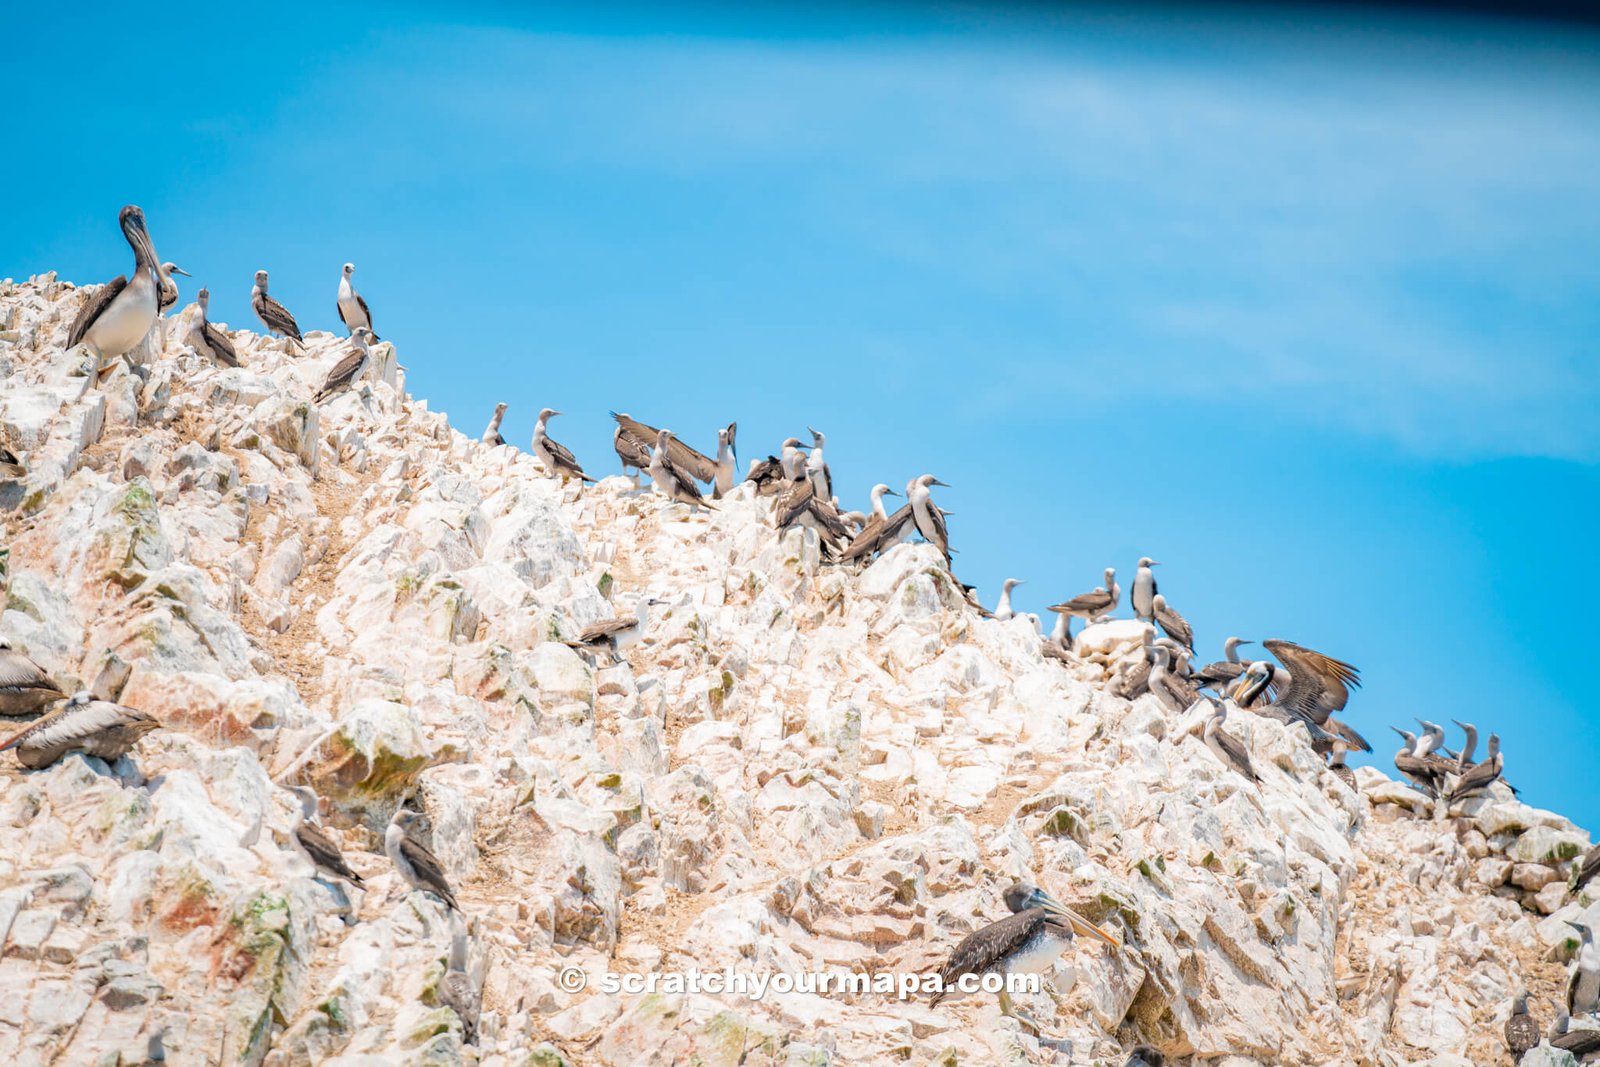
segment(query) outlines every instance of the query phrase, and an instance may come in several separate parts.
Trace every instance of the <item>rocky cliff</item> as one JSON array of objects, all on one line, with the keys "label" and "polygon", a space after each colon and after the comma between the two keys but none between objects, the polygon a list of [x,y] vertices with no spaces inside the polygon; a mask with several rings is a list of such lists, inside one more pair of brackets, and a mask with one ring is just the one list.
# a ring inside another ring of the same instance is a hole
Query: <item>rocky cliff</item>
[{"label": "rocky cliff", "polygon": [[[1505,791],[1443,813],[1371,768],[1353,793],[1286,727],[1245,714],[1229,718],[1264,781],[1247,783],[1150,696],[1129,702],[1102,692],[1102,681],[1139,640],[1125,624],[1095,628],[1069,663],[1044,659],[1030,621],[981,619],[928,546],[902,545],[863,571],[823,566],[810,531],[773,532],[766,503],[739,489],[714,514],[669,504],[617,476],[590,487],[552,480],[523,449],[483,446],[406,393],[394,348],[382,343],[364,380],[319,408],[309,399],[349,342],[313,332],[304,357],[245,331],[235,335],[244,368],[216,369],[182,344],[182,318],[151,339],[145,377],[119,369],[97,386],[62,348],[84,292],[49,276],[0,286],[0,440],[23,456],[26,480],[0,484],[7,586],[0,632],[62,682],[152,713],[164,724],[114,765],[76,755],[36,772],[0,753],[0,1053],[13,1063],[645,1064],[1118,1063],[1142,1040],[1178,1064],[1494,1064],[1510,1062],[1499,1033],[1513,989],[1526,983],[1545,1021],[1572,946],[1560,921],[1588,907],[1562,881],[1589,838],[1558,815],[1521,806]],[[1035,1037],[978,994],[937,1006],[875,994],[606,994],[599,975],[687,970],[928,972],[964,934],[1005,914],[999,895],[1018,876],[1033,880],[1126,940],[1120,952],[1079,942],[1023,1006],[1041,1025]],[[410,795],[468,918],[467,970],[483,991],[475,1046],[441,990],[452,926],[438,899],[406,890],[382,852],[384,824]],[[309,784],[365,889],[317,878],[289,843],[295,783]],[[591,662],[561,642],[644,594],[661,599],[649,636],[618,664]],[[592,980],[572,993],[557,978],[572,965]]]}]

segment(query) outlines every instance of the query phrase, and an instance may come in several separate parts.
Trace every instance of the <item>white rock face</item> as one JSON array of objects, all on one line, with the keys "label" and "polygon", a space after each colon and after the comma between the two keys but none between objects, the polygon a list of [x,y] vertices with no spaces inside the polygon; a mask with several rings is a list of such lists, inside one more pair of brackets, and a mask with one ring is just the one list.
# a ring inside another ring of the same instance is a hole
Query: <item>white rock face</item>
[{"label": "white rock face", "polygon": [[[27,479],[0,485],[2,632],[72,688],[94,685],[164,722],[116,766],[75,756],[33,773],[0,756],[0,1052],[20,1063],[173,1062],[385,1064],[1120,1063],[1135,1040],[1158,1045],[1175,1065],[1507,1063],[1500,1034],[1507,999],[1523,983],[1545,1004],[1562,983],[1567,919],[1600,911],[1563,884],[1589,838],[1561,817],[1497,795],[1442,813],[1404,784],[1362,767],[1360,797],[1324,770],[1298,733],[1248,714],[1229,717],[1264,781],[1248,785],[1150,697],[1128,703],[1100,686],[1145,638],[1142,625],[1116,620],[1087,629],[1073,662],[1045,661],[1029,625],[979,619],[930,547],[905,544],[860,573],[823,566],[813,531],[773,534],[766,501],[736,489],[715,513],[691,513],[613,476],[589,488],[557,483],[526,453],[478,444],[409,396],[389,345],[366,378],[319,408],[308,401],[346,342],[314,331],[302,358],[247,332],[235,335],[244,368],[214,369],[168,331],[143,380],[119,369],[92,390],[61,349],[83,293],[50,277],[0,285],[0,438],[24,455]],[[607,992],[602,974],[733,971],[748,976],[935,971],[960,937],[1003,915],[1002,890],[1027,876],[1125,938],[1121,952],[1079,943],[1054,968],[1049,992],[1018,998],[1046,1039],[1023,1032],[985,994],[929,1005],[879,994]],[[452,927],[438,900],[408,891],[382,854],[383,825],[406,795],[427,813],[431,843],[469,918],[468,972],[481,976],[484,1004],[474,1046],[442,997]],[[365,890],[316,879],[287,840],[295,805],[282,782],[312,785]],[[655,595],[652,632],[618,664],[586,661],[561,640]],[[569,965],[590,977],[581,991],[558,980]]]}]

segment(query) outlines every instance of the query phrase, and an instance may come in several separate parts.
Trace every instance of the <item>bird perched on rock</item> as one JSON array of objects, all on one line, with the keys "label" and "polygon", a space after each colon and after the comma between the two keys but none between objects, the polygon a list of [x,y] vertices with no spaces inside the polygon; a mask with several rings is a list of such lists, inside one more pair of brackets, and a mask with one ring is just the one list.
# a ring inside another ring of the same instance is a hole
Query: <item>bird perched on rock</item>
[{"label": "bird perched on rock", "polygon": [[1243,675],[1248,665],[1240,661],[1237,649],[1241,646],[1254,643],[1235,636],[1230,636],[1224,642],[1224,659],[1207,665],[1192,674],[1192,680],[1199,688],[1216,688],[1219,692]]},{"label": "bird perched on rock", "polygon": [[371,354],[368,342],[372,336],[371,331],[364,327],[356,327],[351,336],[353,349],[339,361],[330,372],[323,386],[314,397],[314,402],[321,403],[335,393],[345,390],[363,373],[369,363]]},{"label": "bird perched on rock", "polygon": [[437,857],[414,836],[413,831],[422,813],[402,806],[395,813],[385,831],[385,852],[405,881],[414,889],[430,893],[438,897],[453,911],[461,910]]},{"label": "bird perched on rock", "polygon": [[1600,843],[1587,852],[1580,864],[1575,869],[1569,892],[1576,893],[1584,888],[1586,884],[1600,874]]},{"label": "bird perched on rock", "polygon": [[482,443],[491,447],[504,445],[506,442],[500,431],[501,422],[508,407],[507,403],[502,402],[496,404],[494,413],[486,429],[480,439]]},{"label": "bird perched on rock", "polygon": [[572,452],[560,443],[549,437],[547,425],[549,419],[562,413],[553,409],[545,408],[540,411],[533,434],[532,447],[534,454],[554,477],[563,478],[569,475],[578,477],[583,481],[593,482],[596,480],[585,473]]},{"label": "bird perched on rock", "polygon": [[255,281],[251,297],[252,308],[269,333],[283,335],[295,348],[304,349],[304,344],[300,329],[294,318],[283,305],[268,295],[268,271],[259,269],[255,274]]},{"label": "bird perched on rock", "polygon": [[1050,606],[1047,610],[1061,615],[1081,617],[1096,622],[1115,610],[1120,600],[1121,588],[1115,579],[1115,569],[1109,567],[1104,570],[1104,584],[1090,592],[1079,595],[1059,604]]},{"label": "bird perched on rock", "polygon": [[173,262],[163,262],[159,268],[159,286],[158,313],[163,314],[177,303],[180,295],[176,282],[171,278],[174,274],[189,277],[193,276]]},{"label": "bird perched on rock", "polygon": [[208,288],[201,288],[197,294],[198,312],[191,320],[187,341],[198,353],[220,366],[239,367],[240,363],[235,347],[225,332],[209,322],[208,315],[210,294]]},{"label": "bird perched on rock", "polygon": [[351,279],[355,268],[353,264],[348,262],[343,265],[342,273],[337,292],[337,309],[340,319],[353,336],[358,328],[366,328],[374,341],[380,340],[373,329],[372,317],[366,301],[354,288]]},{"label": "bird perched on rock", "polygon": [[999,621],[1008,621],[1016,616],[1012,604],[1012,592],[1017,585],[1024,584],[1023,580],[1011,578],[1006,578],[1002,585],[1002,591],[997,602],[997,606],[992,613],[992,617]]},{"label": "bird perched on rock", "polygon": [[1184,617],[1169,606],[1162,594],[1156,594],[1152,599],[1152,613],[1155,621],[1166,635],[1181,643],[1192,652],[1194,641],[1192,626]]},{"label": "bird perched on rock", "polygon": [[669,501],[688,504],[692,507],[706,507],[715,510],[714,506],[704,498],[693,477],[677,467],[671,456],[671,445],[675,442],[669,430],[661,428],[658,432],[656,446],[652,451],[647,469],[656,492],[666,497]]},{"label": "bird perched on rock", "polygon": [[1497,734],[1490,733],[1487,755],[1484,761],[1473,766],[1459,777],[1446,794],[1446,800],[1453,801],[1480,794],[1486,791],[1503,774],[1504,760]]},{"label": "bird perched on rock", "polygon": [[586,627],[575,641],[564,642],[567,646],[579,651],[598,652],[603,650],[609,652],[614,662],[620,660],[622,651],[643,639],[649,625],[649,609],[663,602],[645,593],[635,599],[635,613],[631,616],[618,616]]},{"label": "bird perched on rock", "polygon": [[295,786],[290,789],[300,804],[290,836],[298,849],[317,871],[349,882],[357,886],[364,885],[362,877],[350,868],[340,848],[315,821],[318,808],[318,798],[312,790],[304,786]]},{"label": "bird perched on rock", "polygon": [[1579,947],[1572,963],[1566,990],[1566,1008],[1569,1015],[1577,1016],[1600,1012],[1600,946],[1595,941],[1591,928],[1584,923],[1564,920],[1565,924],[1579,934]]},{"label": "bird perched on rock", "polygon": [[1554,1005],[1555,1014],[1547,1036],[1550,1046],[1570,1053],[1581,1063],[1590,1063],[1600,1059],[1600,1030],[1586,1028],[1574,1030],[1570,1029],[1571,1020],[1568,1011],[1557,1001]]},{"label": "bird perched on rock", "polygon": [[149,333],[159,313],[160,267],[142,210],[134,204],[121,209],[119,220],[124,236],[136,256],[132,278],[119,275],[94,293],[70,325],[67,341],[68,350],[82,343],[97,356],[97,367],[126,354],[140,344]]},{"label": "bird perched on rock", "polygon": [[1346,755],[1349,747],[1347,742],[1341,739],[1334,741],[1327,768],[1353,792],[1360,794],[1358,781],[1353,770],[1346,765]]},{"label": "bird perched on rock", "polygon": [[28,656],[12,647],[8,641],[0,638],[0,716],[17,717],[35,714],[50,704],[63,698],[65,694],[43,669]]},{"label": "bird perched on rock", "polygon": [[717,470],[714,482],[713,499],[720,499],[730,492],[735,482],[737,463],[737,455],[734,442],[736,430],[736,422],[718,431]]},{"label": "bird perched on rock", "polygon": [[43,769],[75,750],[110,762],[122,757],[147,733],[161,726],[154,717],[132,708],[94,698],[87,692],[79,692],[53,711],[36,720],[0,745],[0,751],[15,749],[19,764],[30,769]]},{"label": "bird perched on rock", "polygon": [[1152,568],[1161,564],[1148,557],[1140,557],[1130,597],[1137,619],[1148,622],[1153,621],[1154,599],[1159,590]]},{"label": "bird perched on rock", "polygon": [[1203,736],[1204,743],[1222,762],[1252,782],[1259,783],[1261,779],[1253,769],[1247,750],[1242,742],[1222,729],[1227,715],[1227,706],[1225,702],[1207,697],[1213,707],[1212,716],[1206,720]]},{"label": "bird perched on rock", "polygon": [[1538,1045],[1541,1039],[1540,1029],[1528,1010],[1529,992],[1525,989],[1519,989],[1512,1002],[1512,1009],[1504,1028],[1506,1042],[1515,1062],[1520,1063],[1525,1053]]},{"label": "bird perched on rock", "polygon": [[[651,453],[659,441],[660,430],[634,419],[626,413],[610,412],[618,426],[618,431],[614,439],[618,454],[624,465],[624,474],[630,466],[637,470],[648,469]],[[667,459],[680,474],[699,482],[712,483],[715,479],[717,466],[715,461],[694,449],[673,435],[669,441]],[[644,456],[645,461],[642,466],[630,462],[630,457]],[[629,438],[629,444],[625,446],[622,438]]]},{"label": "bird perched on rock", "polygon": [[929,473],[909,482],[907,489],[908,501],[915,529],[927,541],[935,546],[944,557],[948,570],[952,554],[949,543],[945,512],[932,502],[930,490],[932,486],[950,487]]}]

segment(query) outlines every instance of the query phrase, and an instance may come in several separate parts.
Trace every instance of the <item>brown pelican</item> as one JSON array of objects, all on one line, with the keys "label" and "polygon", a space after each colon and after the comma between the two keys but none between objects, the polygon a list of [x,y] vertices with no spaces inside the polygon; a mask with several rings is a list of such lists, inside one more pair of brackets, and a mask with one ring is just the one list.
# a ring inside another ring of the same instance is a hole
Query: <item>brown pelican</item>
[{"label": "brown pelican", "polygon": [[0,716],[17,717],[35,714],[47,705],[63,698],[65,694],[46,672],[27,655],[15,649],[5,639],[0,639]]},{"label": "brown pelican", "polygon": [[1211,717],[1205,721],[1203,736],[1204,743],[1223,763],[1251,781],[1259,783],[1260,779],[1253,769],[1248,752],[1242,742],[1222,729],[1227,715],[1227,706],[1225,702],[1207,697],[1213,709]]},{"label": "brown pelican", "polygon": [[1014,587],[1024,583],[1023,580],[1008,578],[1003,581],[1002,591],[992,614],[993,618],[1000,621],[1008,621],[1016,616],[1012,605],[1011,598]]},{"label": "brown pelican", "polygon": [[364,327],[358,327],[351,333],[351,339],[354,343],[353,349],[337,363],[314,398],[314,403],[321,403],[333,394],[349,387],[365,369],[370,359],[368,340],[371,336],[371,331]]},{"label": "brown pelican", "polygon": [[125,355],[146,337],[158,316],[160,283],[159,266],[142,210],[130,204],[121,210],[119,220],[124,235],[134,252],[135,264],[132,279],[120,275],[99,289],[78,314],[69,330],[67,344],[69,350],[81,343],[93,351],[101,368],[109,360]]},{"label": "brown pelican", "polygon": [[107,701],[95,699],[87,692],[79,692],[54,711],[36,720],[0,745],[0,751],[15,748],[19,764],[30,769],[42,769],[74,751],[112,761],[126,754],[144,734],[161,726],[158,721],[146,713]]},{"label": "brown pelican", "polygon": [[300,802],[300,810],[296,816],[291,836],[298,849],[317,871],[359,886],[364,884],[362,877],[350,868],[340,848],[314,820],[318,810],[318,798],[312,790],[303,785],[289,788]]},{"label": "brown pelican", "polygon": [[1194,641],[1192,627],[1184,617],[1169,607],[1163,595],[1157,593],[1152,599],[1152,613],[1154,620],[1161,628],[1163,632],[1186,647],[1192,652]]},{"label": "brown pelican", "polygon": [[346,263],[343,267],[337,293],[337,310],[340,318],[352,335],[360,328],[367,328],[373,341],[380,340],[373,330],[371,314],[366,301],[354,288],[351,281],[354,269],[353,263]]},{"label": "brown pelican", "polygon": [[225,332],[209,322],[208,315],[210,294],[208,288],[201,288],[197,293],[198,313],[191,320],[187,341],[198,353],[220,366],[239,367],[240,361],[231,340]]},{"label": "brown pelican", "polygon": [[1512,1055],[1514,1062],[1520,1063],[1525,1053],[1539,1044],[1541,1039],[1540,1029],[1528,1010],[1529,993],[1525,988],[1518,990],[1512,1002],[1512,1009],[1504,1028],[1504,1032],[1507,1046]]},{"label": "brown pelican", "polygon": [[1445,795],[1447,800],[1453,801],[1482,793],[1502,776],[1504,764],[1498,734],[1490,734],[1486,759],[1461,774]]},{"label": "brown pelican", "polygon": [[1328,766],[1330,771],[1353,792],[1359,794],[1360,790],[1354,771],[1346,765],[1346,756],[1349,746],[1343,739],[1334,740]]},{"label": "brown pelican", "polygon": [[11,480],[19,480],[26,477],[26,470],[17,456],[5,446],[0,445],[0,481]]},{"label": "brown pelican", "polygon": [[807,427],[813,438],[813,445],[805,464],[806,477],[812,482],[817,497],[823,500],[832,499],[831,473],[824,459],[825,436],[813,428]]},{"label": "brown pelican", "polygon": [[294,318],[283,305],[268,295],[268,271],[259,269],[255,274],[255,281],[251,297],[252,308],[269,333],[283,335],[295,348],[304,349],[301,332]]},{"label": "brown pelican", "polygon": [[[674,467],[681,473],[699,482],[710,483],[714,482],[717,466],[715,461],[674,437],[670,441],[668,457]],[[659,440],[660,430],[633,419],[625,413],[610,412],[620,430],[638,442],[647,457]],[[622,455],[622,446],[618,444],[618,453]],[[624,458],[624,467],[632,465]],[[648,458],[643,469],[649,467]]]},{"label": "brown pelican", "polygon": [[539,414],[533,434],[532,446],[534,454],[552,475],[559,478],[569,475],[577,476],[583,481],[592,482],[596,480],[585,473],[571,451],[548,436],[547,425],[549,419],[562,413],[553,409],[545,408]]},{"label": "brown pelican", "polygon": [[1131,594],[1131,601],[1137,619],[1148,622],[1153,621],[1154,599],[1158,592],[1158,586],[1152,568],[1160,564],[1148,557],[1140,557]]},{"label": "brown pelican", "polygon": [[412,888],[437,895],[453,912],[460,909],[439,862],[433,853],[412,836],[411,829],[422,814],[402,806],[395,813],[385,831],[384,841],[386,853],[402,877]]},{"label": "brown pelican", "polygon": [[1562,921],[1579,934],[1579,948],[1573,960],[1566,989],[1565,1006],[1569,1015],[1576,1016],[1600,1012],[1600,945],[1595,942],[1591,928],[1584,923],[1567,920]]},{"label": "brown pelican", "polygon": [[715,510],[714,506],[704,498],[692,475],[681,471],[670,458],[671,446],[675,441],[669,430],[663,429],[658,432],[656,447],[652,451],[648,470],[656,492],[674,502],[684,503],[694,507],[703,506]]},{"label": "brown pelican", "polygon": [[[1049,969],[1078,935],[1096,938],[1116,949],[1121,942],[1035,886],[1020,882],[1006,889],[1003,900],[1014,914],[975,931],[960,942],[941,971],[939,988],[932,996],[930,1007],[956,992],[959,980],[965,975],[1041,973]],[[1037,1024],[1016,1012],[1008,993],[1002,988],[999,995],[1001,1011],[1037,1033]]]},{"label": "brown pelican", "polygon": [[728,427],[718,430],[717,470],[714,482],[713,499],[720,499],[733,489],[737,460],[733,439],[736,422]]},{"label": "brown pelican", "polygon": [[945,513],[931,501],[930,486],[949,486],[930,474],[924,474],[909,484],[907,489],[909,506],[916,531],[943,554],[948,569],[952,555],[949,545]]},{"label": "brown pelican", "polygon": [[642,639],[649,625],[649,608],[661,604],[661,600],[647,594],[636,597],[636,610],[633,616],[619,616],[593,624],[583,630],[575,641],[563,642],[575,650],[592,652],[607,651],[615,661],[620,661],[622,652]]},{"label": "brown pelican", "polygon": [[491,447],[504,445],[506,443],[500,431],[501,422],[508,407],[507,403],[501,402],[496,404],[494,413],[486,429],[480,439],[482,443]]},{"label": "brown pelican", "polygon": [[1196,685],[1202,688],[1210,687],[1222,690],[1242,675],[1247,665],[1241,662],[1237,651],[1240,646],[1254,643],[1235,636],[1231,636],[1226,639],[1224,646],[1225,659],[1207,665],[1191,676]]},{"label": "brown pelican", "polygon": [[1050,606],[1047,610],[1066,616],[1078,616],[1096,622],[1116,609],[1121,597],[1121,588],[1115,579],[1115,568],[1107,567],[1104,572],[1105,584],[1088,593],[1082,594],[1057,605]]},{"label": "brown pelican", "polygon": [[[1326,727],[1332,714],[1344,708],[1349,696],[1349,686],[1360,686],[1358,669],[1347,663],[1281,639],[1267,639],[1262,644],[1287,666],[1290,675],[1277,694],[1264,708],[1256,703],[1278,676],[1264,660],[1251,663],[1240,680],[1237,702],[1258,712],[1285,721],[1305,724],[1314,741],[1327,741]],[[1336,731],[1363,751],[1370,751],[1370,747],[1360,735],[1341,724]]]},{"label": "brown pelican", "polygon": [[172,278],[174,274],[191,277],[189,273],[173,262],[164,262],[158,267],[159,282],[158,313],[163,314],[177,303],[180,295],[177,285]]},{"label": "brown pelican", "polygon": [[1134,1048],[1122,1067],[1164,1067],[1165,1063],[1163,1054],[1148,1045],[1139,1045]]}]

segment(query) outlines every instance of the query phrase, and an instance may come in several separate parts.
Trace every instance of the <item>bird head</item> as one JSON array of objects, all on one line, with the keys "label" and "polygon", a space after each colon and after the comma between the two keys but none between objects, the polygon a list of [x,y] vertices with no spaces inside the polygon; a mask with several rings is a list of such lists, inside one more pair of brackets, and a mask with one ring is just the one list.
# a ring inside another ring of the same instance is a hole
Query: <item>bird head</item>
[{"label": "bird head", "polygon": [[563,414],[559,410],[544,408],[538,414],[537,419],[541,424],[551,418]]},{"label": "bird head", "polygon": [[355,268],[353,264],[348,262],[343,265],[342,272],[344,276],[348,277],[353,274]]},{"label": "bird head", "polygon": [[1160,565],[1159,561],[1155,561],[1149,557],[1141,557],[1138,564],[1141,568],[1145,568]]},{"label": "bird head", "polygon": [[259,270],[255,272],[255,285],[265,291],[268,284],[268,272],[265,270]]},{"label": "bird head", "polygon": [[167,262],[162,264],[162,269],[164,273],[181,275],[187,277],[193,277],[190,273],[183,269],[173,262]]},{"label": "bird head", "polygon": [[1120,940],[1082,917],[1042,889],[1027,882],[1017,882],[1005,891],[1004,900],[1010,910],[1017,913],[1033,908],[1042,908],[1054,918],[1064,921],[1075,935],[1092,937],[1101,940],[1114,947],[1120,947]]}]

